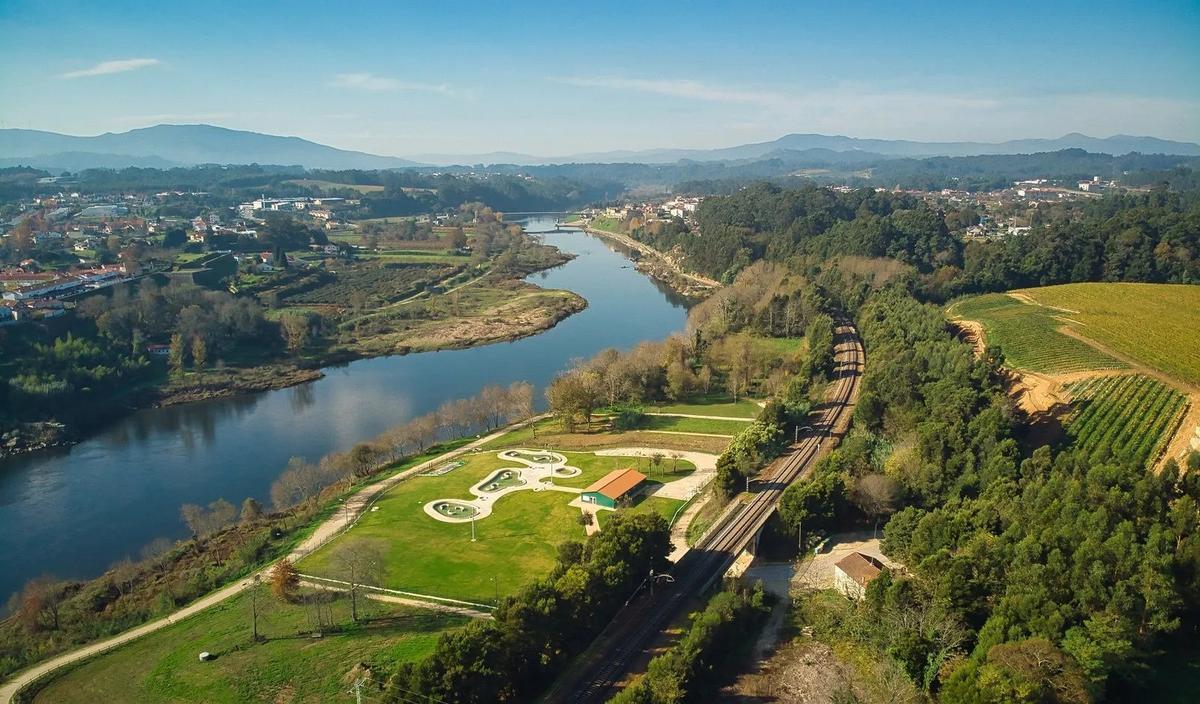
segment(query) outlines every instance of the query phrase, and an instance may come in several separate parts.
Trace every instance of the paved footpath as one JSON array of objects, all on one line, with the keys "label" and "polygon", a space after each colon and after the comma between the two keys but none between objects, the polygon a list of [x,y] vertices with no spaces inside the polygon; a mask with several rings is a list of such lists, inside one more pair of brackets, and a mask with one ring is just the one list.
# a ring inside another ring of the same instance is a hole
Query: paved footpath
[{"label": "paved footpath", "polygon": [[[0,686],[0,704],[9,704],[20,690],[50,672],[106,651],[162,629],[241,593],[252,585],[254,575],[266,580],[271,565],[253,575],[249,575],[197,600],[165,617],[142,625],[112,637],[59,655],[18,673]],[[286,557],[293,562],[313,552],[354,524],[358,517],[383,493],[405,479],[466,453],[470,452],[514,429],[510,426],[473,441],[455,450],[363,487],[344,501],[340,508]]]}]

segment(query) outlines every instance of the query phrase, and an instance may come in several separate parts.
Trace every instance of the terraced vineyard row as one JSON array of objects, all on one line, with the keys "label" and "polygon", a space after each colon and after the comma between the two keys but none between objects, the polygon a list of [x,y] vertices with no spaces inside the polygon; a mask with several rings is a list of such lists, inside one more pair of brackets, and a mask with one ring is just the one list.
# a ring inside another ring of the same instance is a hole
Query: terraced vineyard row
[{"label": "terraced vineyard row", "polygon": [[1157,460],[1186,409],[1187,397],[1155,379],[1142,375],[1123,375],[1090,378],[1066,386],[1075,399],[1077,409],[1067,422],[1066,430],[1076,446],[1090,451],[1105,448],[1114,456],[1125,458],[1146,466]]},{"label": "terraced vineyard row", "polygon": [[1057,332],[1065,323],[1057,317],[1058,312],[1048,308],[1027,304],[1005,294],[986,294],[961,301],[950,308],[949,313],[954,317],[977,321],[983,326],[987,344],[1001,348],[1009,365],[1022,370],[1053,374],[1099,369],[1124,368],[1123,363],[1104,354],[1083,342]]}]

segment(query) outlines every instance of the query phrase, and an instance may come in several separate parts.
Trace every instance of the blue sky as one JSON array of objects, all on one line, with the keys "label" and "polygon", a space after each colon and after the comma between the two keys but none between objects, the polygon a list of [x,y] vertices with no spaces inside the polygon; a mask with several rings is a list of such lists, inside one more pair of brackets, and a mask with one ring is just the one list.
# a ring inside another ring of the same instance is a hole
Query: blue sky
[{"label": "blue sky", "polygon": [[1200,2],[914,2],[594,3],[578,9],[565,2],[153,2],[35,2],[0,0],[0,125],[90,135],[163,123],[206,123],[302,137],[341,147],[386,154],[469,153],[503,150],[552,155],[619,149],[726,146],[802,132],[929,140],[990,140],[1057,136],[1074,130],[1101,137],[1123,132],[1200,142]]}]

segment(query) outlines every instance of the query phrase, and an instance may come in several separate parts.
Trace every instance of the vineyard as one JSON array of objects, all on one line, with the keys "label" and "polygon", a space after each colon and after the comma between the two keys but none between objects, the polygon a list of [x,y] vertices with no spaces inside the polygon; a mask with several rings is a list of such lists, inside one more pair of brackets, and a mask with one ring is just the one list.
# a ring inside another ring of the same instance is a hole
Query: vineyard
[{"label": "vineyard", "polygon": [[[1024,308],[1051,312],[1059,316],[1062,324],[1120,354],[1179,379],[1200,386],[1200,286],[1191,285],[1126,283],[1080,283],[1019,290],[1015,292],[1043,305]],[[1054,306],[1062,311],[1049,310],[1043,306]]]},{"label": "vineyard", "polygon": [[1081,341],[1057,332],[1066,322],[1057,317],[1062,312],[1026,303],[1006,294],[986,294],[958,302],[947,311],[954,317],[979,322],[983,327],[987,344],[1002,349],[1008,365],[1023,370],[1052,374],[1104,369],[1118,369],[1127,366]]},{"label": "vineyard", "polygon": [[1147,465],[1155,462],[1163,450],[1186,408],[1186,397],[1174,389],[1154,379],[1141,375],[1092,377],[1066,386],[1075,399],[1076,410],[1066,423],[1066,429],[1075,446],[1089,451],[1104,448],[1113,456],[1126,458],[1139,464]]}]

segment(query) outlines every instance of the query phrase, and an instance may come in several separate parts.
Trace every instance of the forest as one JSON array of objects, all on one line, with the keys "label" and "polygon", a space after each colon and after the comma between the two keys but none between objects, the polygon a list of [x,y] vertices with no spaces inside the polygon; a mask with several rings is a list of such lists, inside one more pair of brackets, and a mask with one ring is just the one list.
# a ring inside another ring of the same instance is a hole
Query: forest
[{"label": "forest", "polygon": [[911,196],[865,189],[844,193],[812,186],[790,189],[760,182],[726,197],[705,198],[696,212],[698,236],[681,227],[640,228],[633,235],[662,250],[681,249],[691,269],[728,282],[753,261],[790,262],[802,270],[841,255],[892,259],[915,268],[914,290],[926,300],[944,301],[959,295],[1081,281],[1140,281],[1164,283],[1194,283],[1200,281],[1200,192],[1157,190],[1141,194],[1117,195],[1082,203],[1056,204],[1045,209],[1030,232],[996,241],[965,243],[951,235],[946,218],[958,216],[941,212]]}]

